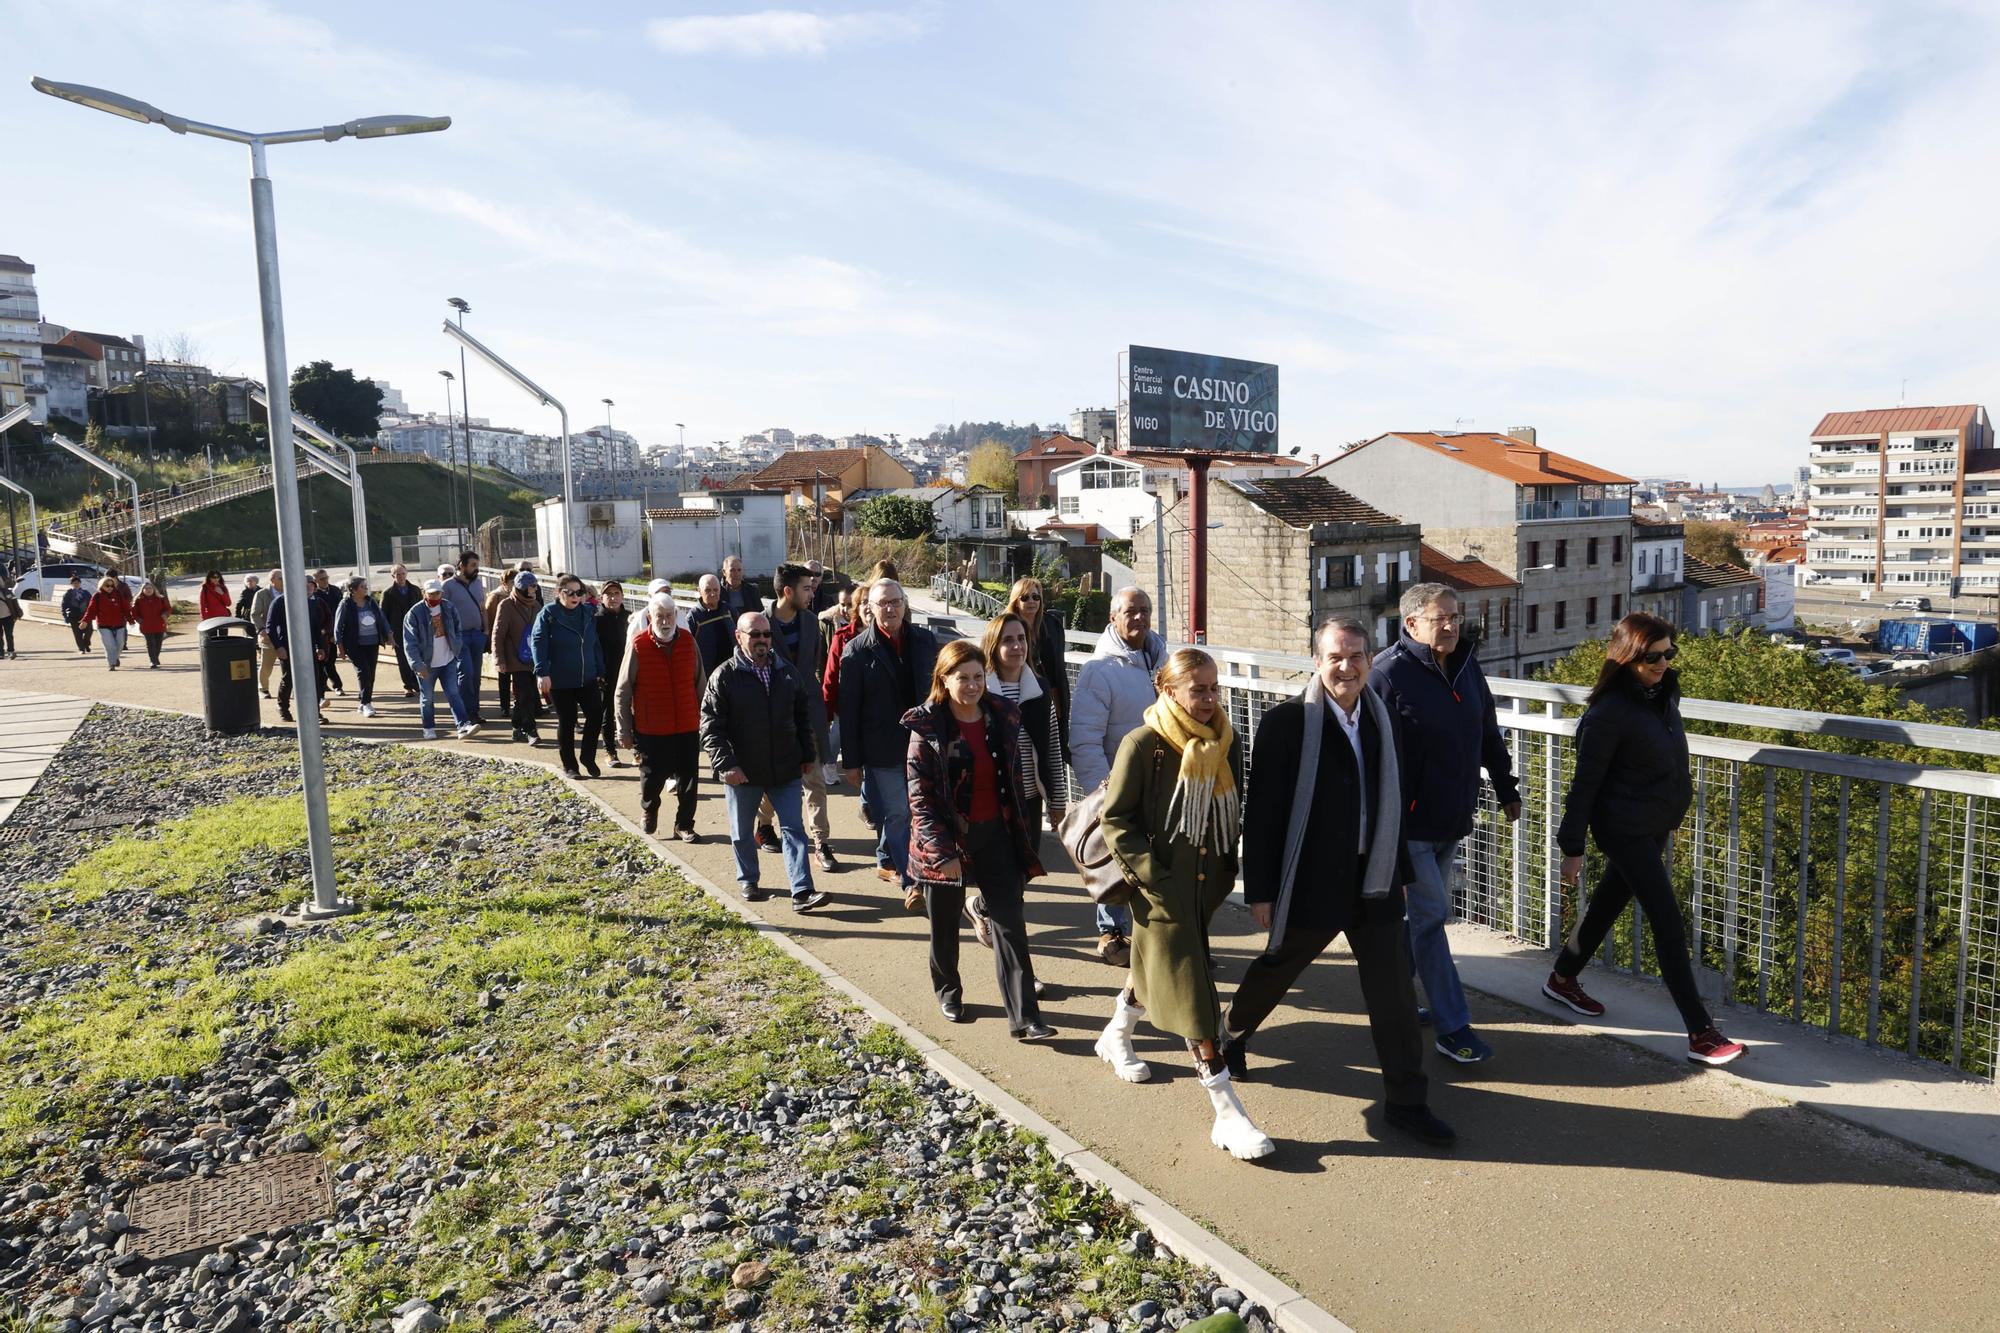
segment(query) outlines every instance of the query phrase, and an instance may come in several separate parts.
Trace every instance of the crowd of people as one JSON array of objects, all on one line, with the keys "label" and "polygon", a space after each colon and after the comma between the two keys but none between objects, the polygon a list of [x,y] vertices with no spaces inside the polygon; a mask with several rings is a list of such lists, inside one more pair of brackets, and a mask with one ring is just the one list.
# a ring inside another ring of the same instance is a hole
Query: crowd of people
[{"label": "crowd of people", "polygon": [[[1145,591],[1124,587],[1072,686],[1062,632],[1036,579],[1020,579],[982,636],[944,641],[915,621],[895,567],[883,561],[851,589],[824,588],[817,562],[780,565],[766,602],[733,557],[684,605],[658,580],[629,608],[622,584],[508,569],[490,592],[470,551],[419,586],[399,564],[379,598],[360,577],[337,587],[318,569],[307,592],[311,644],[292,643],[279,570],[233,599],[217,573],[200,590],[201,613],[245,615],[262,632],[261,686],[290,720],[295,662],[311,661],[314,704],[347,693],[371,717],[385,647],[428,740],[436,738],[435,695],[441,691],[460,738],[481,729],[486,659],[514,740],[534,747],[552,721],[563,772],[578,779],[637,762],[645,832],[664,836],[694,844],[703,765],[722,788],[739,893],[764,901],[763,853],[778,853],[792,908],[806,914],[829,902],[813,872],[838,873],[828,810],[835,790],[851,790],[874,837],[875,874],[929,923],[929,978],[943,1018],[967,1021],[960,946],[966,928],[989,949],[1010,1035],[1025,1042],[1049,1039],[1024,906],[1027,884],[1043,874],[1051,833],[1072,850],[1097,837],[1116,871],[1091,888],[1095,954],[1122,977],[1094,1051],[1118,1078],[1140,1084],[1152,1076],[1133,1040],[1142,1021],[1183,1041],[1213,1110],[1212,1142],[1243,1160],[1273,1151],[1239,1096],[1254,1035],[1337,934],[1348,939],[1385,1089],[1385,1123],[1432,1145],[1452,1143],[1455,1132],[1429,1109],[1422,1028],[1439,1056],[1470,1065],[1495,1058],[1472,1013],[1446,933],[1461,843],[1473,830],[1486,782],[1504,819],[1521,818],[1520,786],[1454,592],[1438,583],[1405,591],[1397,640],[1377,655],[1365,624],[1336,618],[1316,627],[1310,676],[1300,693],[1265,710],[1246,739],[1223,708],[1218,663],[1200,648],[1167,649]],[[1586,841],[1597,843],[1608,868],[1553,962],[1542,994],[1587,1018],[1605,1013],[1578,978],[1627,902],[1640,901],[1694,1061],[1719,1066],[1744,1052],[1718,1031],[1698,994],[1666,861],[1667,840],[1692,803],[1671,625],[1638,613],[1618,623],[1576,734],[1576,764],[1557,834],[1563,883],[1579,884]],[[88,596],[74,585],[62,608],[85,652],[93,628],[114,671],[128,626],[136,623],[155,665],[167,604],[149,582],[136,597],[112,576]],[[1225,1004],[1210,947],[1210,922],[1239,880],[1264,944]]]}]

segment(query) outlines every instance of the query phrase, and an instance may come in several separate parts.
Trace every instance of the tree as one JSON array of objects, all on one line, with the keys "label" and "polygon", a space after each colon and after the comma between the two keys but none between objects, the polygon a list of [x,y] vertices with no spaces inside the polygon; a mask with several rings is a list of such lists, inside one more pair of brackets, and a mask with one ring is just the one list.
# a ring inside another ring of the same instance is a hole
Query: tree
[{"label": "tree", "polygon": [[335,369],[329,361],[321,360],[295,369],[291,382],[291,397],[293,408],[336,435],[347,439],[374,438],[378,432],[382,391],[371,381],[357,378],[351,369]]},{"label": "tree", "polygon": [[881,495],[864,503],[856,509],[856,527],[864,535],[907,541],[931,537],[934,531],[935,515],[931,505],[912,497],[893,495]]},{"label": "tree", "polygon": [[1744,531],[1743,525],[1729,522],[1709,522],[1696,520],[1684,523],[1687,554],[1713,565],[1733,565],[1747,568],[1749,563],[1739,543]]},{"label": "tree", "polygon": [[1011,498],[1015,495],[1017,482],[1015,455],[1004,442],[987,438],[970,451],[967,469],[967,480],[970,485],[981,485],[1006,494]]}]

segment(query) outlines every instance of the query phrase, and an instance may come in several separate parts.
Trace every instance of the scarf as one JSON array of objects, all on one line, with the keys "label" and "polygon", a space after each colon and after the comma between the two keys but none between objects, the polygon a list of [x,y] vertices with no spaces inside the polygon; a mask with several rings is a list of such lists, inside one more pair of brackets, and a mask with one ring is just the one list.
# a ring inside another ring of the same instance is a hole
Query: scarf
[{"label": "scarf", "polygon": [[[1401,789],[1393,726],[1385,704],[1372,688],[1364,688],[1361,702],[1375,722],[1379,739],[1376,807],[1369,826],[1370,840],[1362,896],[1365,900],[1387,898],[1393,886],[1400,835]],[[1305,719],[1300,759],[1281,863],[1279,886],[1269,940],[1275,950],[1284,938],[1305,830],[1312,808],[1327,708],[1331,706],[1315,673],[1304,691]]]},{"label": "scarf", "polygon": [[1234,849],[1240,832],[1240,798],[1229,759],[1235,737],[1226,715],[1219,710],[1213,727],[1201,725],[1167,695],[1161,694],[1144,710],[1144,722],[1182,756],[1167,815],[1167,833],[1179,832],[1191,845],[1200,846],[1211,831],[1218,846]]}]

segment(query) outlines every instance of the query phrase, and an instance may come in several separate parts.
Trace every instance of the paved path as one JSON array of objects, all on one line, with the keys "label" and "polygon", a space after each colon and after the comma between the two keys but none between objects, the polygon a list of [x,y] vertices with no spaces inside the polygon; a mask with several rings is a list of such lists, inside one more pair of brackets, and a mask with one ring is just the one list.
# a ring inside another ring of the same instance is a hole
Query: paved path
[{"label": "paved path", "polygon": [[[1047,1046],[1023,1047],[1007,1038],[983,951],[966,939],[969,1025],[944,1024],[927,990],[922,927],[875,878],[853,797],[836,797],[836,849],[851,869],[819,880],[837,899],[827,913],[799,921],[781,897],[757,909],[853,983],[1324,1307],[1359,1329],[1681,1326],[1992,1328],[2000,1307],[2000,1190],[1993,1177],[1798,1107],[1792,1100],[1827,1078],[1821,1037],[1771,1024],[1782,1049],[1756,1048],[1731,1075],[1660,1058],[1637,1044],[1577,1027],[1544,1006],[1476,994],[1476,1011],[1500,1058],[1469,1070],[1432,1058],[1433,1104],[1462,1134],[1455,1152],[1431,1154],[1384,1135],[1376,1105],[1381,1091],[1349,957],[1336,945],[1259,1037],[1244,1100],[1281,1149],[1263,1165],[1238,1164],[1208,1146],[1206,1103],[1177,1044],[1150,1034],[1141,1045],[1158,1074],[1148,1086],[1119,1084],[1089,1051],[1119,978],[1090,957],[1090,915],[1071,876],[1055,874],[1029,895],[1038,973],[1058,988],[1043,1012],[1060,1036]],[[98,659],[80,662],[61,626],[22,626],[23,658],[0,669],[0,687],[80,693],[129,704],[198,708],[190,639],[170,640],[166,668],[105,673]],[[372,723],[332,699],[333,735],[412,737],[414,707],[392,698]],[[1216,921],[1216,950],[1230,988],[1257,946],[1246,913],[1226,907]],[[1990,1090],[1941,1079],[1939,1116],[1989,1125],[1999,1104]],[[1506,994],[1526,961],[1488,937],[1467,976]],[[1598,980],[1615,1020],[1643,1028],[1658,987]],[[728,846],[714,838],[676,852],[717,884],[734,880]],[[512,746],[501,729],[457,749],[553,762],[553,752]],[[636,816],[636,771],[611,771],[594,789]],[[698,824],[706,834],[722,827],[720,789],[705,782]],[[1911,1072],[1892,1057],[1862,1056],[1883,1082]],[[767,883],[780,876],[775,856],[765,859]]]},{"label": "paved path", "polygon": [[[31,790],[51,760],[74,733],[89,710],[90,702],[68,695],[8,690],[0,690],[0,823],[4,823],[22,798]],[[15,672],[0,676],[0,685],[13,685]]]}]

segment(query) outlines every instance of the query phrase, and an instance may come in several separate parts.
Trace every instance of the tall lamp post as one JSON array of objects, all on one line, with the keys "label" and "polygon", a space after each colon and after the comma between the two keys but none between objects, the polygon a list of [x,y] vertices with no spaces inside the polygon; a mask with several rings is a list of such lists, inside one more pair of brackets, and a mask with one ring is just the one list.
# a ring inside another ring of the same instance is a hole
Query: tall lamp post
[{"label": "tall lamp post", "polygon": [[[269,407],[270,447],[282,570],[287,586],[300,594],[307,586],[299,517],[298,482],[288,386],[290,381],[285,343],[272,185],[265,166],[267,146],[347,138],[379,138],[442,130],[451,124],[449,117],[377,116],[314,128],[272,133],[255,133],[191,121],[114,92],[36,77],[31,82],[39,92],[145,124],[160,124],[178,135],[194,134],[244,145],[250,150],[252,215],[267,385],[274,386]],[[356,910],[353,902],[339,898],[335,879],[325,787],[323,746],[315,707],[300,709],[297,725],[314,901],[300,909],[303,918],[323,918]],[[288,639],[296,646],[313,642],[307,598],[296,595],[284,598]]]},{"label": "tall lamp post", "polygon": [[448,321],[443,324],[443,331],[542,405],[554,407],[559,413],[561,466],[563,481],[564,513],[560,543],[561,569],[575,569],[575,550],[572,514],[574,507],[573,477],[570,434],[566,407],[473,336]]},{"label": "tall lamp post", "polygon": [[[446,464],[448,476],[455,474],[457,456],[458,436],[453,424],[452,406],[452,386],[456,377],[448,370],[439,370],[439,374],[445,382],[447,401],[447,452],[443,460]],[[446,488],[451,498],[450,509],[454,529],[464,532],[459,528],[461,513],[455,481]]]},{"label": "tall lamp post", "polygon": [[[466,372],[465,352],[462,345],[460,349],[461,368],[459,376],[460,413],[463,424],[465,453],[464,460],[468,524],[473,539],[467,544],[475,545],[478,525],[472,466],[473,456],[468,396],[469,382]],[[457,313],[457,324],[462,330],[464,315],[470,311],[469,303],[459,297],[450,297],[447,302]]]}]

